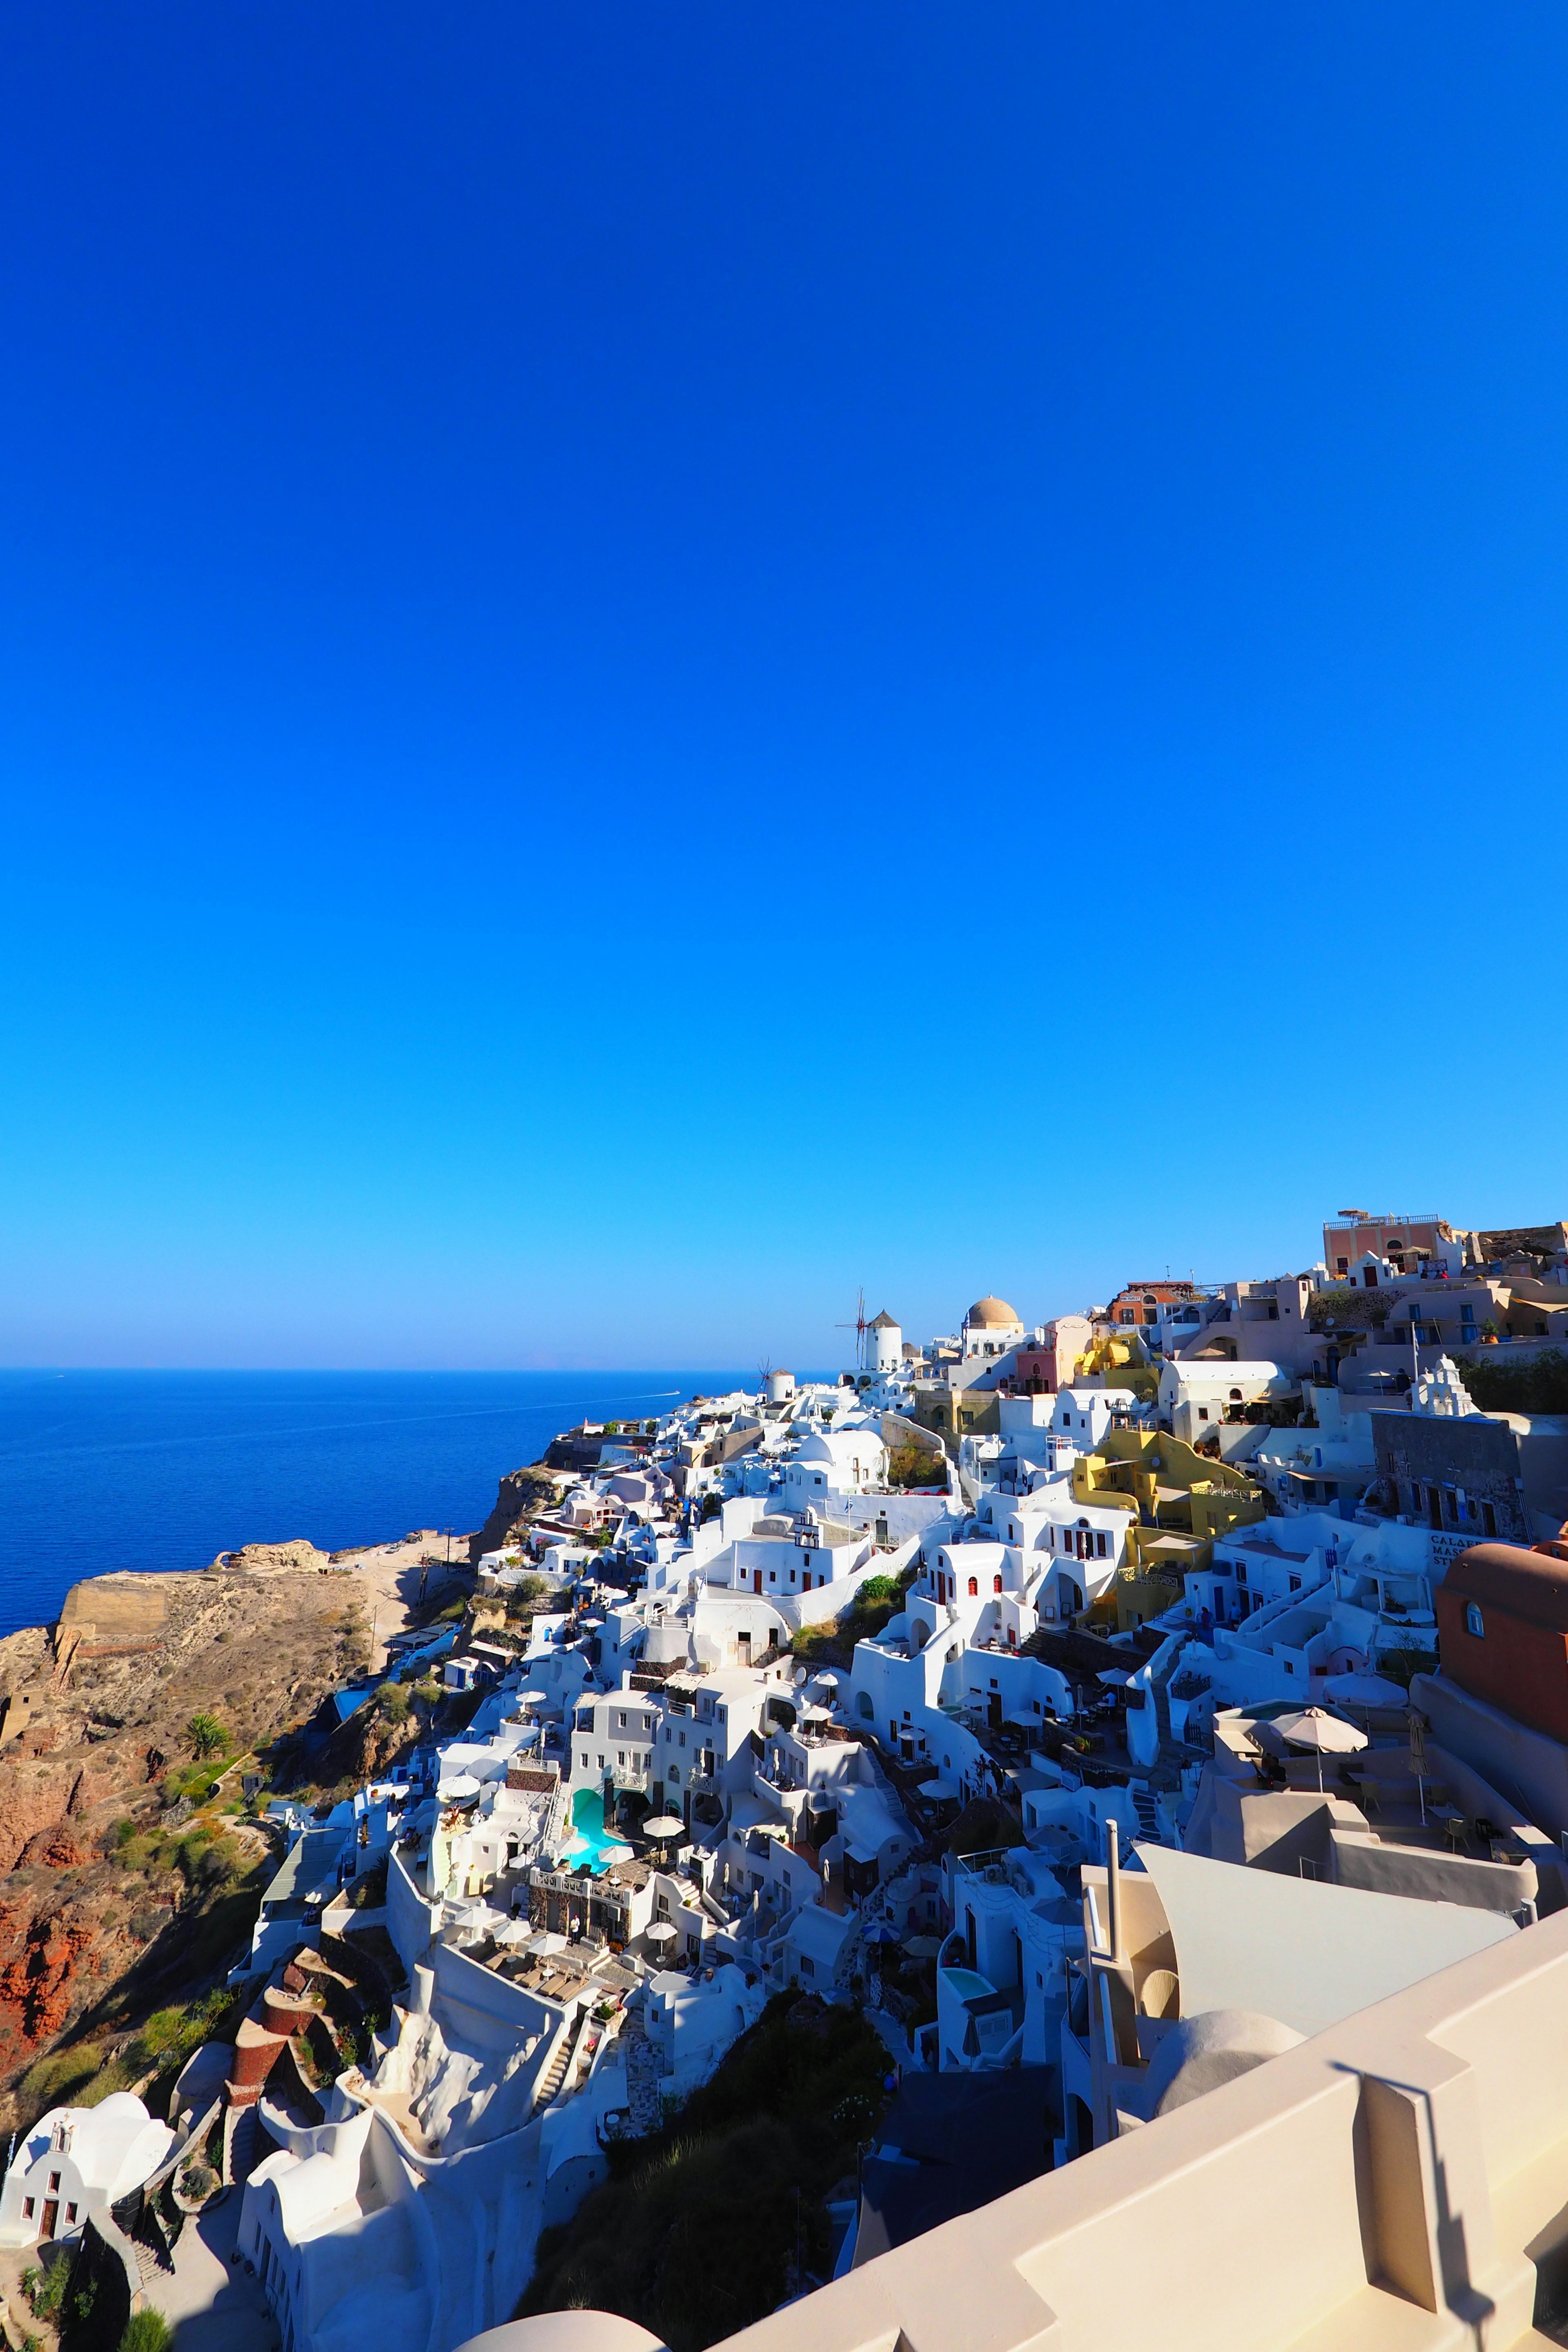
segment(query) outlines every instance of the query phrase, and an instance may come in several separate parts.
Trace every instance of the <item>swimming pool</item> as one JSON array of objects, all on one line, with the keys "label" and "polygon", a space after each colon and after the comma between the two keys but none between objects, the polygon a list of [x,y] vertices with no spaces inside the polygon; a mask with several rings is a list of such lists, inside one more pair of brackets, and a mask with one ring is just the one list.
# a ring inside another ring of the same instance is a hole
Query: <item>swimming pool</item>
[{"label": "swimming pool", "polygon": [[602,1794],[593,1790],[580,1790],[573,1799],[572,1816],[574,1835],[563,1849],[559,1862],[570,1869],[586,1862],[594,1874],[602,1874],[615,1861],[631,1857],[632,1846],[605,1830]]},{"label": "swimming pool", "polygon": [[975,1971],[965,1968],[947,1968],[942,1972],[960,1997],[965,2001],[992,1993],[994,1989],[988,1980]]}]

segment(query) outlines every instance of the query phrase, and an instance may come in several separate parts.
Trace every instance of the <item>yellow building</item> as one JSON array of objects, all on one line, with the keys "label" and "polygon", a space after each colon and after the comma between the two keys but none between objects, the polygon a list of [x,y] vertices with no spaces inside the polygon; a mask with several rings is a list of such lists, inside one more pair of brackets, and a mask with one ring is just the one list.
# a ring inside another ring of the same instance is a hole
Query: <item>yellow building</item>
[{"label": "yellow building", "polygon": [[[1124,1631],[1163,1613],[1182,1597],[1184,1577],[1210,1564],[1215,1538],[1238,1526],[1258,1522],[1267,1515],[1263,1491],[1239,1470],[1199,1455],[1192,1446],[1162,1432],[1116,1428],[1106,1433],[1096,1453],[1079,1457],[1071,1466],[1072,1493],[1079,1503],[1125,1508],[1133,1516],[1127,1532],[1128,1559],[1114,1584],[1117,1628]],[[1110,1592],[1100,1602],[1101,1613],[1110,1614]]]}]

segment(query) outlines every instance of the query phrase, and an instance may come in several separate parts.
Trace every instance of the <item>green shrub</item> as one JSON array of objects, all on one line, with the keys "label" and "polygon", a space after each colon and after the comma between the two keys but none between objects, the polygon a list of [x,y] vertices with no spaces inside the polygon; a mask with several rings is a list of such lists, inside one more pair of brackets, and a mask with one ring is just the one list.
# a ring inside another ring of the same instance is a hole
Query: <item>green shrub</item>
[{"label": "green shrub", "polygon": [[1527,1414],[1568,1412],[1568,1356],[1555,1349],[1540,1353],[1531,1363],[1512,1364],[1490,1352],[1457,1358],[1462,1379],[1479,1412],[1512,1411]]},{"label": "green shrub", "polygon": [[60,2257],[41,2271],[30,2270],[23,2273],[23,2285],[35,2316],[49,2320],[57,2320],[61,2311],[71,2265],[68,2258]]},{"label": "green shrub", "polygon": [[383,1719],[398,1726],[406,1720],[410,1713],[411,1702],[408,1691],[403,1686],[394,1682],[386,1682],[376,1692],[376,1707]]},{"label": "green shrub", "polygon": [[946,1486],[945,1454],[939,1449],[927,1449],[911,1441],[893,1449],[889,1461],[889,1486],[900,1488]]},{"label": "green shrub", "polygon": [[162,2314],[150,2305],[132,2316],[120,2340],[118,2352],[171,2352],[174,2341],[173,2333]]},{"label": "green shrub", "polygon": [[875,1575],[865,1580],[857,1589],[854,1598],[854,1605],[858,1607],[868,1607],[883,1601],[895,1601],[901,1598],[901,1588],[898,1577],[885,1575]]},{"label": "green shrub", "polygon": [[858,2013],[786,1992],[772,2000],[762,2021],[736,2042],[712,2077],[678,2106],[670,2101],[657,2136],[610,2148],[611,2179],[584,2200],[569,2223],[541,2234],[534,2274],[518,2315],[585,2305],[621,2314],[652,2329],[675,2352],[696,2352],[778,2307],[795,2265],[825,2275],[830,2241],[822,2200],[856,2163],[856,2150],[882,2112],[888,2053]]},{"label": "green shrub", "polygon": [[133,2078],[127,2065],[121,2058],[115,2058],[107,2061],[81,2091],[76,2095],[74,2104],[83,2107],[92,2108],[112,2095],[129,2089]]},{"label": "green shrub", "polygon": [[47,2053],[26,2072],[19,2087],[22,2104],[36,2116],[53,2106],[74,2104],[78,2094],[100,2070],[103,2054],[99,2046],[89,2042]]},{"label": "green shrub", "polygon": [[232,1745],[231,1735],[217,1718],[209,1713],[198,1712],[190,1717],[185,1727],[185,1737],[197,1759],[202,1759],[227,1752]]}]

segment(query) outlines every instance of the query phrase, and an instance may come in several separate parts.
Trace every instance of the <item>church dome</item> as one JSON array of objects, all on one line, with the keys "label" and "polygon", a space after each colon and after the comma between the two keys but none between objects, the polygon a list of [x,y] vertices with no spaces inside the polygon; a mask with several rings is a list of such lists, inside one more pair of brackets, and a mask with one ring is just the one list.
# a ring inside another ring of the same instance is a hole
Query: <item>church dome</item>
[{"label": "church dome", "polygon": [[987,1296],[975,1302],[968,1311],[965,1321],[971,1328],[995,1328],[1021,1327],[1021,1319],[1010,1305],[994,1296]]}]

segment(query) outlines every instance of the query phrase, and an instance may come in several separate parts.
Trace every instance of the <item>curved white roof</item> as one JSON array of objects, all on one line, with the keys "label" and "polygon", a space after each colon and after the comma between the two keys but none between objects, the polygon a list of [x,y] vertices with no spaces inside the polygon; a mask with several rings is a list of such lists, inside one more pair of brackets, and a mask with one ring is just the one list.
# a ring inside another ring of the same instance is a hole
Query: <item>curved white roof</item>
[{"label": "curved white roof", "polygon": [[92,2108],[57,2108],[43,2116],[27,2142],[26,2155],[29,2164],[48,2148],[56,2123],[63,2123],[71,2130],[70,2156],[88,2191],[100,2191],[109,2202],[125,2195],[148,2178],[175,2144],[175,2136],[167,2125],[153,2121],[141,2099],[131,2093],[115,2093]]}]

